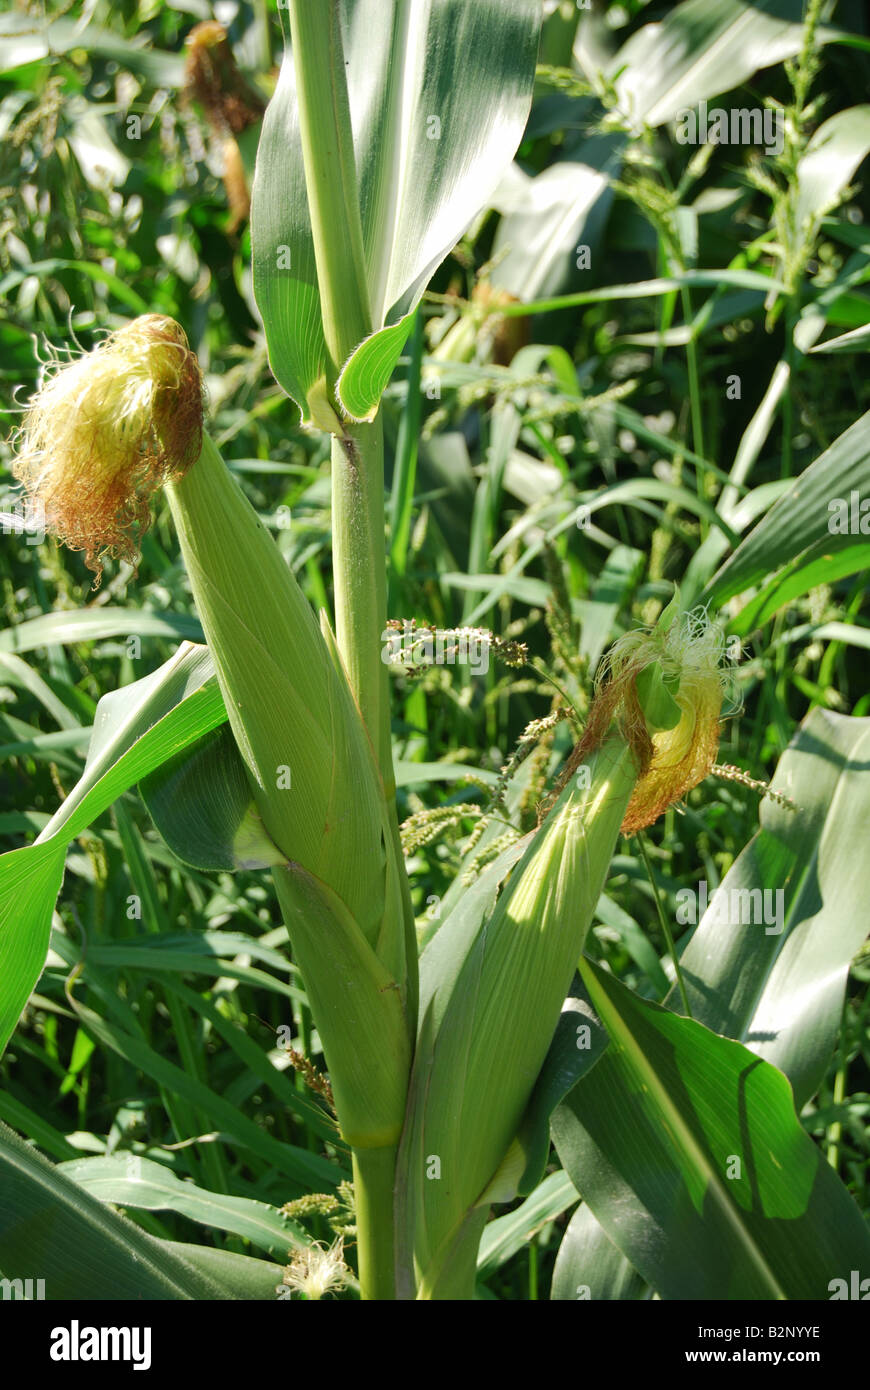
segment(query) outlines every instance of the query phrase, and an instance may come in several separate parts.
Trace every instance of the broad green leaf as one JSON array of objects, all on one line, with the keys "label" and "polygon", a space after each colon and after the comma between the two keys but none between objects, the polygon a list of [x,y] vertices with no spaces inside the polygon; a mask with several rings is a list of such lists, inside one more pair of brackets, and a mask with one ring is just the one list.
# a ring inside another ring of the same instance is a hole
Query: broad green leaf
[{"label": "broad green leaf", "polygon": [[[870,569],[870,540],[849,545],[844,549],[832,552],[830,537],[826,536],[812,545],[800,556],[787,565],[750,600],[728,624],[728,631],[738,636],[745,636],[760,628],[782,608],[796,598],[808,593],[817,586],[834,584],[839,579]],[[866,527],[870,535],[870,518]]]},{"label": "broad green leaf", "polygon": [[599,1061],[606,1047],[606,1035],[596,1026],[597,1020],[587,1000],[583,996],[577,977],[563,1006],[546,1059],[537,1079],[530,1101],[519,1128],[516,1142],[523,1157],[523,1165],[517,1187],[519,1193],[524,1194],[534,1189],[542,1179],[550,1153],[550,1123],[554,1111],[582,1077]]},{"label": "broad green leaf", "polygon": [[664,1299],[827,1299],[830,1279],[870,1262],[870,1235],[854,1202],[796,1117],[791,1089],[782,1073],[739,1044],[634,995],[600,967],[585,960],[581,968],[588,997],[609,1037],[608,1050],[553,1115],[553,1134],[560,1160],[609,1238]]},{"label": "broad green leaf", "polygon": [[226,716],[207,650],[184,644],[172,658],[149,677],[104,697],[98,704],[88,759],[83,776],[33,845],[13,850],[0,857],[0,1048],[4,1048],[42,971],[47,952],[52,913],[61,885],[67,846],[111,805],[116,798],[163,762],[223,722]]},{"label": "broad green leaf", "polygon": [[181,1179],[162,1163],[129,1152],[122,1154],[78,1159],[59,1164],[57,1170],[102,1203],[154,1211],[166,1210],[176,1212],[208,1228],[241,1236],[282,1262],[293,1247],[301,1248],[308,1243],[302,1230],[276,1207],[251,1198],[204,1191],[189,1181]]},{"label": "broad green leaf", "polygon": [[[738,1040],[786,1074],[801,1108],[818,1088],[832,1056],[839,1027],[849,966],[868,935],[868,922],[864,899],[866,827],[870,821],[870,788],[866,771],[870,754],[870,718],[856,719],[817,708],[807,717],[778,766],[771,788],[789,797],[800,808],[795,812],[766,799],[760,806],[760,828],[721,883],[680,960],[693,1016],[711,1029]],[[675,990],[668,998],[669,1007],[680,1008]]]},{"label": "broad green leaf", "polygon": [[267,834],[253,799],[244,764],[228,724],[224,725],[167,761],[140,782],[140,794],[159,833],[182,862],[203,870],[262,868],[285,862],[285,857]]},{"label": "broad green leaf", "polygon": [[277,1298],[283,1271],[281,1267],[269,1261],[238,1254],[208,1246],[161,1240],[157,1244],[170,1255],[181,1258],[221,1290],[221,1297],[236,1300],[273,1300]]},{"label": "broad green leaf", "polygon": [[774,569],[792,560],[818,541],[827,541],[830,553],[855,545],[854,537],[847,531],[832,532],[830,524],[835,518],[830,504],[837,498],[847,504],[853,491],[866,495],[870,486],[870,415],[869,411],[847,429],[790,487],[740,544],[703,591],[701,601],[720,606],[731,597],[767,579]]},{"label": "broad green leaf", "polygon": [[592,137],[576,150],[571,160],[560,160],[532,178],[514,165],[509,179],[502,184],[494,201],[501,214],[491,257],[496,262],[490,279],[493,285],[524,301],[559,293],[576,274],[575,262],[579,245],[588,246],[594,258],[601,243],[613,195],[610,179],[619,171],[622,155],[622,139],[612,135]]},{"label": "broad green leaf", "polygon": [[515,1210],[489,1223],[485,1228],[478,1254],[478,1278],[485,1279],[526,1245],[538,1230],[548,1222],[561,1215],[577,1202],[579,1196],[567,1175],[560,1171],[547,1176],[530,1195]]},{"label": "broad green leaf", "polygon": [[202,629],[197,619],[182,614],[154,613],[139,609],[123,609],[107,607],[52,612],[5,629],[0,634],[0,651],[22,653],[43,647],[99,640],[112,637],[155,636],[177,640],[181,638],[202,642]]},{"label": "broad green leaf", "polygon": [[[409,331],[408,317],[435,269],[486,203],[517,148],[530,106],[540,14],[538,0],[424,0],[340,0],[347,57],[347,81],[373,333],[354,351],[340,390],[340,405],[355,418],[371,418]],[[325,384],[327,359],[302,156],[292,55],[287,51],[263,125],[252,197],[254,291],[264,322],[273,373],[301,409],[303,420],[332,428]]]},{"label": "broad green leaf", "polygon": [[[655,127],[673,120],[679,112],[743,85],[756,71],[782,61],[800,51],[803,39],[803,0],[756,0],[752,4],[739,0],[687,0],[670,8],[662,21],[645,25],[630,36],[612,60],[611,71],[615,76],[621,108],[638,127],[642,122]],[[822,41],[834,36],[831,30],[823,28],[818,35]]]},{"label": "broad green leaf", "polygon": [[359,346],[342,369],[337,388],[342,405],[350,418],[358,421],[374,418],[382,395],[389,382],[411,330],[413,319],[413,309],[395,324],[387,326]]},{"label": "broad green leaf", "polygon": [[117,1300],[220,1299],[226,1295],[214,1281],[120,1215],[108,1209],[30,1147],[4,1125],[0,1124],[0,1269],[6,1278],[45,1278],[45,1297],[50,1300]]},{"label": "broad green leaf", "polygon": [[[805,305],[792,332],[794,352],[786,352],[775,365],[761,401],[741,436],[728,482],[719,499],[717,510],[733,524],[742,504],[738,501],[740,488],[744,485],[772,429],[778,412],[788,398],[794,364],[800,360],[795,354],[806,353],[818,339],[830,318],[845,286],[863,282],[868,276],[867,258],[863,253],[851,257],[834,283],[822,290]],[[711,532],[691,558],[683,581],[687,594],[695,595],[704,583],[708,584],[718,562],[725,552],[720,535]],[[867,301],[861,299],[860,323],[867,319]],[[764,487],[771,488],[776,484],[769,483],[755,490],[755,495],[762,495]]]},{"label": "broad green leaf", "polygon": [[11,1093],[12,1086],[7,1082],[7,1089],[0,1092],[0,1119],[26,1138],[31,1140],[53,1160],[66,1160],[80,1157],[79,1151],[63,1133]]},{"label": "broad green leaf", "polygon": [[821,218],[834,208],[870,149],[870,105],[852,107],[836,112],[816,130],[798,164],[797,171],[798,195],[794,221],[809,239],[813,238]]},{"label": "broad green leaf", "polygon": [[581,1203],[568,1225],[558,1251],[552,1278],[551,1299],[555,1301],[627,1301],[642,1298],[646,1285],[619,1250],[608,1238],[588,1206]]}]

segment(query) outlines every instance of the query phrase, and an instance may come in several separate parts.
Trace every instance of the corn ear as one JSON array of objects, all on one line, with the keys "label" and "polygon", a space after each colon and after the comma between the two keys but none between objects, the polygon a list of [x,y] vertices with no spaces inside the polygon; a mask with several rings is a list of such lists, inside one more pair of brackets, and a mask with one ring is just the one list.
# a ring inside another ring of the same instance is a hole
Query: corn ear
[{"label": "corn ear", "polygon": [[[242,755],[265,828],[286,859],[297,863],[339,896],[373,948],[379,943],[388,906],[395,915],[396,900],[387,905],[383,791],[369,738],[348,685],[334,663],[311,609],[274,543],[206,435],[198,463],[170,489],[170,501],[197,607],[215,662],[234,737]],[[403,948],[389,967],[401,972]],[[396,954],[383,942],[386,957]]]},{"label": "corn ear", "polygon": [[198,610],[214,659],[230,722],[265,829],[285,858],[272,872],[295,954],[303,975],[331,1077],[341,1132],[353,1147],[376,1148],[396,1144],[402,1121],[413,1031],[415,966],[407,951],[410,938],[396,845],[372,745],[328,629],[324,636],[309,605],[270,536],[229,473],[207,435],[198,462],[170,490],[170,502]]},{"label": "corn ear", "polygon": [[725,680],[719,666],[722,639],[701,614],[682,614],[677,598],[655,631],[628,634],[614,649],[590,711],[584,735],[567,764],[558,797],[508,879],[491,914],[471,934],[461,915],[445,923],[422,957],[420,1027],[399,1162],[400,1183],[397,1201],[400,1292],[422,1298],[471,1297],[476,1244],[489,1202],[511,1194],[512,1144],[549,1046],[604,883],[619,833],[646,823],[701,778],[718,745],[718,720]]},{"label": "corn ear", "polygon": [[[372,743],[334,643],[325,639],[294,577],[202,427],[202,385],[199,367],[180,326],[162,315],[144,315],[110,336],[92,352],[53,368],[26,410],[15,470],[30,495],[44,506],[48,528],[75,548],[98,573],[105,553],[135,558],[137,542],[149,523],[151,495],[166,485],[186,567],[250,791],[236,784],[233,759],[222,759],[220,748],[200,749],[198,766],[167,769],[165,785],[197,779],[200,795],[229,792],[237,821],[229,842],[191,844],[191,853],[287,866],[281,897],[295,928],[327,1061],[352,1079],[338,1082],[339,1121],[356,1143],[394,1143],[401,1121],[415,1015],[416,945],[400,853]],[[361,990],[348,1008],[353,959]],[[318,951],[310,922],[320,922],[323,948]],[[207,811],[197,824],[210,825]]]},{"label": "corn ear", "polygon": [[[579,786],[576,778],[567,786],[512,874],[492,914],[474,938],[454,979],[446,981],[449,1003],[428,988],[426,952],[420,962],[424,993],[407,1122],[399,1164],[406,1186],[399,1192],[399,1233],[407,1242],[403,1250],[405,1289],[416,1287],[420,1298],[451,1297],[474,1242],[471,1234],[480,1222],[472,1213],[511,1144],[549,1046],[559,1010],[568,991],[636,779],[636,765],[629,746],[615,737],[589,758],[589,786]],[[449,921],[432,941],[449,957]]]}]

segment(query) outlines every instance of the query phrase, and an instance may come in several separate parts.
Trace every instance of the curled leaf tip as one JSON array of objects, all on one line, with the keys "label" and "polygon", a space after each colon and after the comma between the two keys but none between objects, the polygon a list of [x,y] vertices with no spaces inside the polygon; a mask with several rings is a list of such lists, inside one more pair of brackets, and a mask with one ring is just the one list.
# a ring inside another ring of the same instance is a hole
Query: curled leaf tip
[{"label": "curled leaf tip", "polygon": [[81,550],[99,585],[105,556],[135,561],[140,538],[150,524],[150,498],[157,489],[184,472],[198,459],[202,442],[203,399],[200,369],[182,328],[170,317],[149,313],[107,336],[94,350],[65,362],[57,358],[46,367],[39,389],[28,404],[17,438],[13,473],[44,516],[46,529],[73,550]]}]

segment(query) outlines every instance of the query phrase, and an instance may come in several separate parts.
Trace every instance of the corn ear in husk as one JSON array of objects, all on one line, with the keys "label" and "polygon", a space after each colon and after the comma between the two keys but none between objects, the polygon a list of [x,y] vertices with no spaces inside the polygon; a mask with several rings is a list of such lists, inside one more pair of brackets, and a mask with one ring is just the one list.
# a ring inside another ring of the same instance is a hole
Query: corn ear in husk
[{"label": "corn ear in husk", "polygon": [[545,1057],[602,890],[620,831],[647,824],[705,776],[715,756],[725,678],[721,669],[722,638],[703,615],[681,613],[678,597],[652,632],[629,633],[614,647],[590,711],[586,729],[560,780],[557,798],[507,879],[493,910],[470,931],[466,914],[455,912],[433,939],[422,958],[419,1032],[400,1156],[397,1210],[401,1294],[423,1298],[471,1297],[478,1240],[490,1201],[508,1198],[515,1189],[504,1166]]}]

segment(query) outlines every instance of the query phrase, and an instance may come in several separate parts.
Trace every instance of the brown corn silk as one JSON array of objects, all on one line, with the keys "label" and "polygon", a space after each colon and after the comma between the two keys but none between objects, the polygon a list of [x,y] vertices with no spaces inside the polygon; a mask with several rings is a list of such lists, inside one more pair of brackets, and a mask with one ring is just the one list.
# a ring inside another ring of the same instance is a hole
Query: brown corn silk
[{"label": "brown corn silk", "polygon": [[[718,752],[721,708],[729,674],[721,667],[722,641],[717,629],[702,614],[681,614],[665,632],[631,633],[615,646],[599,680],[582,738],[575,747],[557,784],[557,792],[577,769],[603,742],[614,725],[634,753],[639,775],[621,827],[623,833],[631,833],[654,823],[669,806],[679,801],[711,772]],[[651,731],[637,691],[638,675],[655,661],[679,682],[672,695],[681,715],[674,728]]]}]

